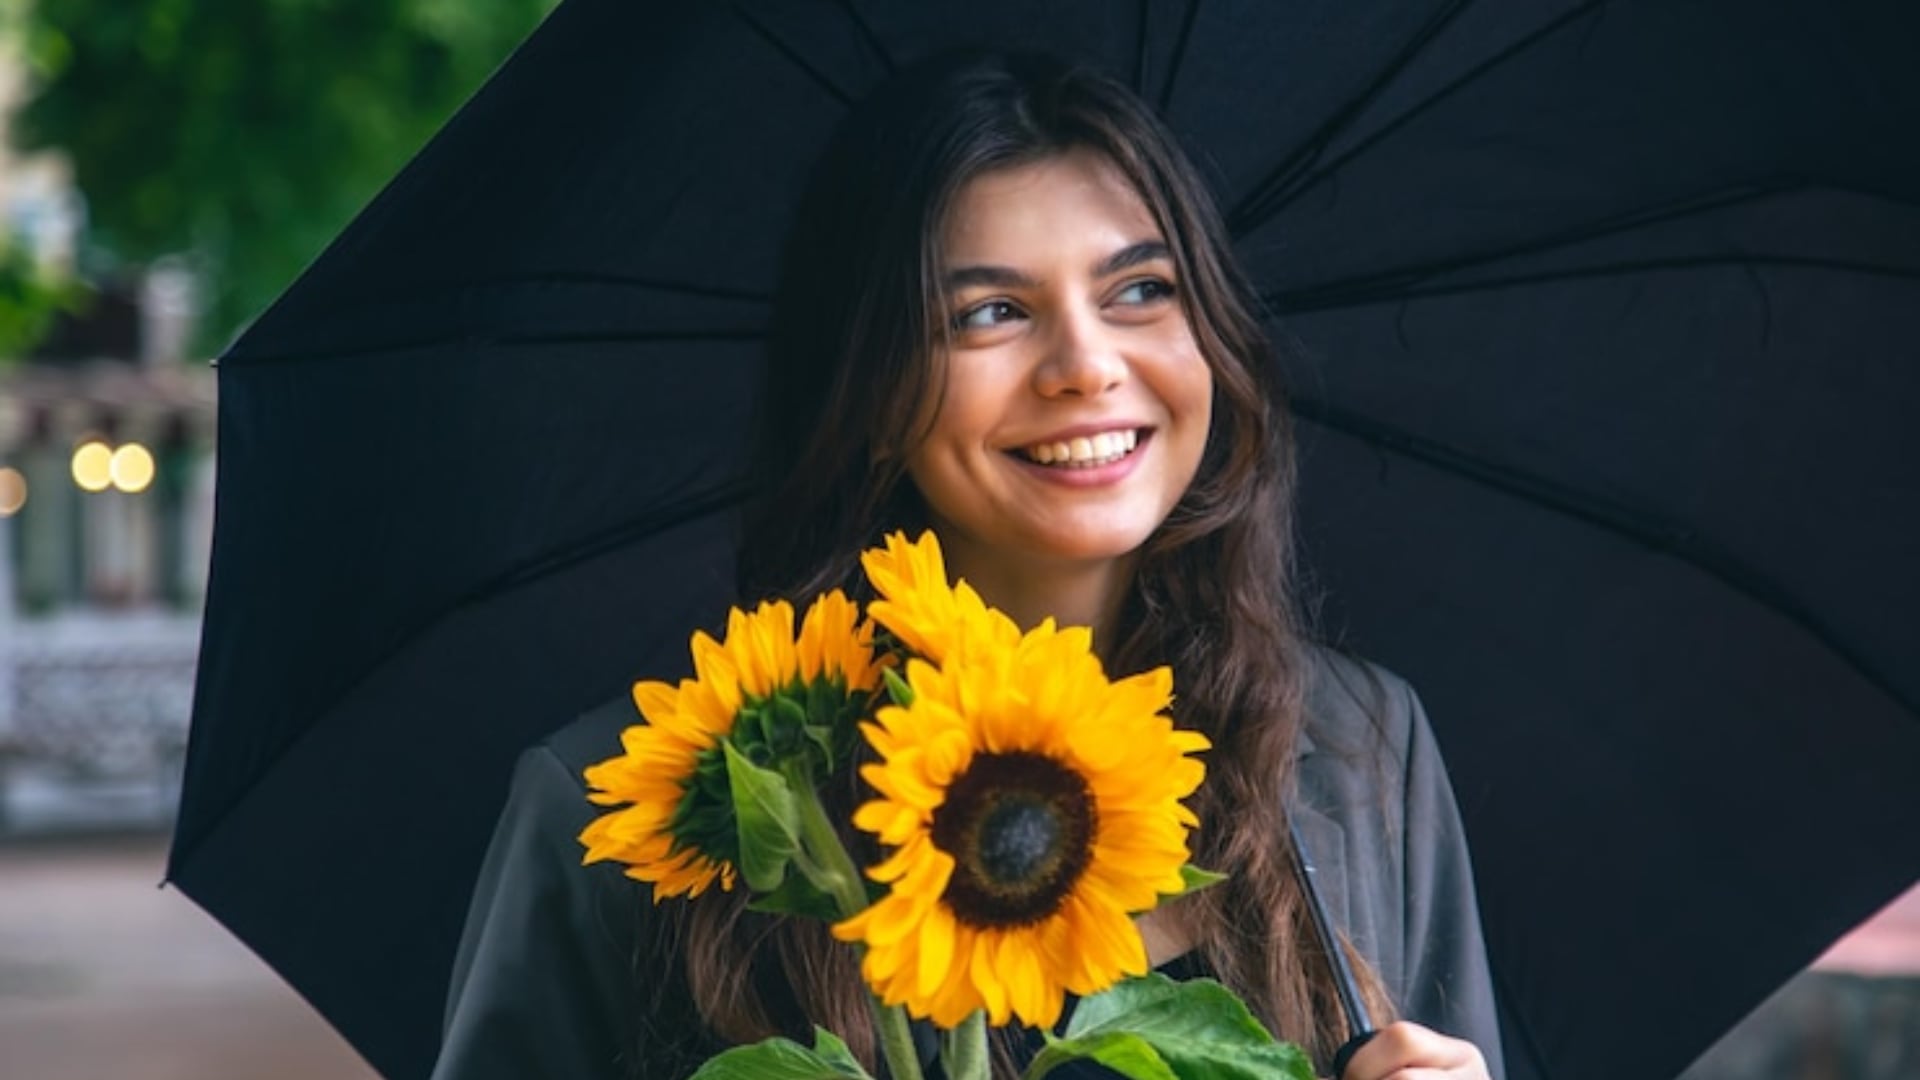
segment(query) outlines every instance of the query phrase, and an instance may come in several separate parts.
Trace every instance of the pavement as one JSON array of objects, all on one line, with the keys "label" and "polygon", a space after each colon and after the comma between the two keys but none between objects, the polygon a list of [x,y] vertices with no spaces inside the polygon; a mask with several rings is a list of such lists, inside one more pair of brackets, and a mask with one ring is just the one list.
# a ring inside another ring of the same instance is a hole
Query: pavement
[{"label": "pavement", "polygon": [[155,836],[13,840],[0,844],[0,1076],[10,1080],[377,1080],[376,1074],[290,989],[257,958],[181,893],[158,887],[165,855],[165,839]]}]

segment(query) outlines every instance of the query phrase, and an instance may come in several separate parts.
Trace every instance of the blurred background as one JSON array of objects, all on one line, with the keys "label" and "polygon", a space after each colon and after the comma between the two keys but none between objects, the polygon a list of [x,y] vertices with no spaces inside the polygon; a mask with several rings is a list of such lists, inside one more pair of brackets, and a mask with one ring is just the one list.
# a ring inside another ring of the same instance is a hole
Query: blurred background
[{"label": "blurred background", "polygon": [[[552,0],[398,0],[380,5],[263,0],[0,0],[0,1076],[8,1080],[359,1079],[373,1074],[292,992],[190,902],[159,884],[184,751],[212,521],[216,392],[211,356],[276,295],[534,27]],[[1920,1079],[1920,889],[1834,947],[1694,1067],[1688,1078]]]}]

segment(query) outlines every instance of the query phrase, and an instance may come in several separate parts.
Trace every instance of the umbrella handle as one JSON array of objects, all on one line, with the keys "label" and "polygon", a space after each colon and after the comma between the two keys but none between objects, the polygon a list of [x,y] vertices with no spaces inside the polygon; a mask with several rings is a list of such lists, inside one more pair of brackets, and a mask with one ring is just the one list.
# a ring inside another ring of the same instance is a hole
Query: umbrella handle
[{"label": "umbrella handle", "polygon": [[1344,950],[1329,918],[1316,886],[1316,868],[1290,814],[1288,825],[1295,856],[1294,865],[1296,876],[1309,910],[1313,927],[1327,961],[1352,1036],[1337,1053],[1333,1062],[1333,1078],[1339,1080],[1352,1056],[1377,1033]]},{"label": "umbrella handle", "polygon": [[1336,1053],[1332,1061],[1331,1077],[1335,1080],[1341,1080],[1352,1058],[1358,1051],[1375,1037],[1378,1031],[1366,1030],[1349,1039]]}]

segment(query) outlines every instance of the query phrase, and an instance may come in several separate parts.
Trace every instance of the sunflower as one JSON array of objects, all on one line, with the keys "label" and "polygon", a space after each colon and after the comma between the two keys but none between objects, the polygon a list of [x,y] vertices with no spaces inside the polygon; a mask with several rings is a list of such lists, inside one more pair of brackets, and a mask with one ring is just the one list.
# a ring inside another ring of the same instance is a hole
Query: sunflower
[{"label": "sunflower", "polygon": [[950,586],[938,540],[930,530],[911,543],[899,531],[886,536],[884,547],[864,551],[860,562],[880,597],[868,605],[869,615],[916,655],[939,664],[963,640],[999,649],[1011,648],[1021,636],[1017,627],[1005,614],[988,607],[973,588],[963,580]]},{"label": "sunflower", "polygon": [[894,850],[868,876],[891,886],[887,896],[833,929],[840,939],[866,943],[862,974],[883,1000],[949,1028],[981,1008],[996,1026],[1016,1016],[1029,1025],[1051,1027],[1060,1015],[1063,991],[1088,995],[1148,968],[1144,945],[1130,915],[1152,908],[1161,896],[1180,892],[1194,815],[1179,801],[1199,787],[1204,766],[1188,755],[1209,746],[1199,733],[1177,730],[1163,713],[1171,699],[1171,675],[1165,667],[1116,682],[1105,678],[1085,628],[1056,629],[1050,620],[1004,649],[966,649],[958,662],[909,661],[910,705],[884,707],[862,731],[882,759],[861,771],[880,796],[859,808],[853,822]]},{"label": "sunflower", "polygon": [[586,864],[611,859],[627,864],[627,876],[654,884],[654,896],[698,895],[717,882],[724,891],[734,886],[738,844],[721,740],[751,738],[750,757],[811,745],[799,732],[781,729],[779,718],[789,714],[772,705],[797,704],[806,720],[851,728],[851,717],[861,711],[880,677],[871,648],[872,627],[860,621],[858,608],[837,589],[819,598],[807,611],[796,636],[793,607],[784,601],[763,602],[752,614],[732,609],[724,642],[697,631],[690,642],[695,676],[676,685],[655,681],[636,682],[632,697],[645,722],[622,732],[622,754],[585,769],[590,801],[619,808],[597,817],[581,834]]}]

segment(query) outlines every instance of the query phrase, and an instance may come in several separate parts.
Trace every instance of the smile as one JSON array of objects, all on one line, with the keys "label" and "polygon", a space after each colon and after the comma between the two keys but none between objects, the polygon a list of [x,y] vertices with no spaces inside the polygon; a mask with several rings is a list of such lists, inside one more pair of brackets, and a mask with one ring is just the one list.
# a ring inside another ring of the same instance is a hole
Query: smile
[{"label": "smile", "polygon": [[1139,443],[1139,430],[1124,429],[1064,440],[1039,443],[1020,449],[1018,453],[1033,463],[1064,469],[1100,468],[1121,461],[1133,452]]}]

